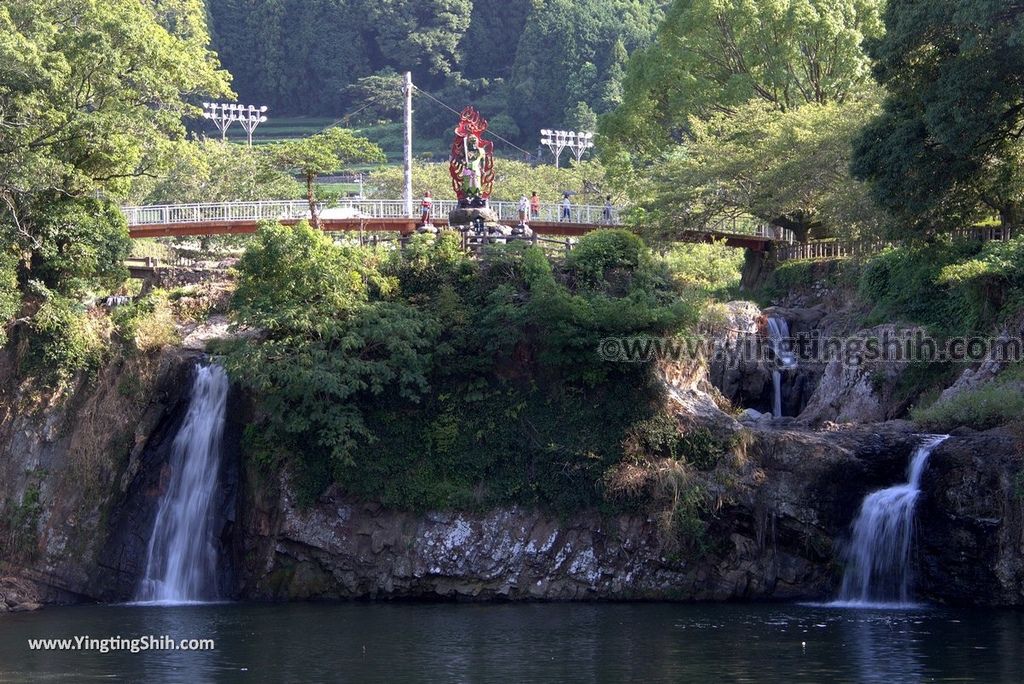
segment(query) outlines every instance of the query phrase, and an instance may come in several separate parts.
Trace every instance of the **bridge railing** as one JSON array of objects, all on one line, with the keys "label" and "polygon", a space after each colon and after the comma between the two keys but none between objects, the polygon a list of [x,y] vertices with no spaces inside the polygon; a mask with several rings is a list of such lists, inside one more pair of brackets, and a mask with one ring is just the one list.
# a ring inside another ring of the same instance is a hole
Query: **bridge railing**
[{"label": "bridge railing", "polygon": [[[798,260],[830,259],[865,256],[876,254],[888,247],[894,246],[899,243],[878,239],[857,239],[853,240],[831,239],[781,245],[776,248],[776,257],[779,261]],[[1012,239],[1014,234],[1011,228],[999,226],[959,228],[948,232],[950,236],[984,242],[995,241],[1007,241]]]},{"label": "bridge railing", "polygon": [[[304,200],[283,201],[248,201],[131,206],[121,207],[129,226],[183,224],[215,222],[282,220],[298,220],[309,217],[309,204]],[[325,219],[418,219],[420,215],[418,200],[414,206],[414,216],[407,215],[404,200],[362,199],[349,198],[328,205],[320,205],[321,216]],[[556,203],[542,203],[539,208],[539,214],[531,220],[598,225],[620,225],[620,208],[612,207],[610,217],[605,217],[605,207],[598,205],[571,205],[567,219],[562,219],[562,206]],[[492,201],[488,206],[497,213],[500,220],[506,222],[519,221],[518,202]],[[435,200],[432,212],[434,218],[442,218],[458,206],[455,200]]]}]

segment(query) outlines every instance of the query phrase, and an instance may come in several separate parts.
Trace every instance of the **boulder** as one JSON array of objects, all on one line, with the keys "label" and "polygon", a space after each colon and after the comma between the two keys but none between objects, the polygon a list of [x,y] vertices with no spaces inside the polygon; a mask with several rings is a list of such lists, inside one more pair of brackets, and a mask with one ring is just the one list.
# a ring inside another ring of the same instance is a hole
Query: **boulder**
[{"label": "boulder", "polygon": [[485,225],[496,224],[500,223],[497,213],[489,208],[483,207],[478,208],[459,208],[455,209],[449,213],[449,225],[453,227],[458,226],[467,226],[472,225],[481,220]]}]

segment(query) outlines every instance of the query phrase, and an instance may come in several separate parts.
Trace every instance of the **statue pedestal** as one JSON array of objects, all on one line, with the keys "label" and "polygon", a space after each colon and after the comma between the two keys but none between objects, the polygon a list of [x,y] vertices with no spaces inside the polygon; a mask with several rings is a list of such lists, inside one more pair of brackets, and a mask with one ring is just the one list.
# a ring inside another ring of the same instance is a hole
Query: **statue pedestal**
[{"label": "statue pedestal", "polygon": [[501,227],[497,214],[489,208],[482,207],[478,208],[457,208],[449,213],[449,227],[456,230],[485,230],[496,229]]}]

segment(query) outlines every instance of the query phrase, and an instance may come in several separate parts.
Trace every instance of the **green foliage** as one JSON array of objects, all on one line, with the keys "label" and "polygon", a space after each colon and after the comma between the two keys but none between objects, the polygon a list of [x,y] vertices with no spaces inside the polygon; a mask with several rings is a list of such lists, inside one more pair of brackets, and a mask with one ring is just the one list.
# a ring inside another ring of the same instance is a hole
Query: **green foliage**
[{"label": "green foliage", "polygon": [[[549,165],[534,166],[521,162],[497,157],[495,161],[495,186],[493,199],[498,200],[517,201],[521,195],[530,196],[535,190],[543,202],[558,202],[565,192],[574,192],[577,203],[586,201],[601,205],[607,189],[603,168],[599,162],[590,160],[559,168]],[[413,192],[417,197],[429,190],[435,197],[455,199],[447,163],[416,163],[413,168]],[[403,172],[400,167],[385,167],[374,172],[372,176],[373,189],[369,192],[372,197],[393,199],[402,195]]]},{"label": "green foliage", "polygon": [[[93,358],[96,334],[74,302],[94,289],[117,285],[127,275],[121,264],[130,247],[125,222],[116,208],[136,176],[159,173],[167,159],[166,148],[185,134],[182,117],[200,114],[195,103],[205,96],[229,95],[226,76],[209,50],[203,3],[199,0],[170,0],[157,3],[132,0],[21,0],[0,4],[0,238],[4,255],[0,270],[0,310],[5,327],[17,308],[17,295],[7,287],[16,267],[19,288],[31,298],[32,282],[44,289],[45,300],[28,325],[30,342],[26,364],[61,382]],[[7,260],[12,254],[18,261],[14,267]]]},{"label": "green foliage", "polygon": [[664,257],[673,279],[685,288],[695,289],[707,297],[725,297],[739,285],[742,265],[744,260],[743,251],[727,246],[722,242],[714,243],[680,243],[673,246]]},{"label": "green foliage", "polygon": [[[405,251],[383,255],[371,250],[336,246],[316,230],[265,227],[241,261],[234,313],[237,323],[261,329],[260,343],[244,342],[227,352],[226,365],[257,399],[260,417],[249,433],[249,451],[267,467],[287,467],[307,503],[333,481],[351,495],[401,507],[437,508],[526,503],[562,510],[603,504],[603,473],[622,458],[622,443],[631,425],[655,412],[661,387],[652,364],[603,363],[596,351],[599,340],[610,335],[663,334],[693,322],[696,312],[682,305],[659,305],[648,291],[620,297],[594,287],[572,292],[538,249],[518,244],[488,253],[481,262],[470,261],[460,252],[456,235],[418,236]],[[632,264],[651,260],[642,245],[633,243]]]},{"label": "green foliage", "polygon": [[134,349],[140,351],[156,350],[178,341],[175,320],[167,292],[160,290],[154,290],[138,301],[119,306],[113,311],[111,318],[115,332],[120,339]]},{"label": "green foliage", "polygon": [[30,482],[26,488],[19,502],[6,501],[2,508],[3,514],[0,524],[0,530],[6,533],[0,539],[5,539],[5,546],[12,557],[30,558],[34,555],[39,529],[39,524],[43,509],[41,501],[41,493],[37,482]]},{"label": "green foliage", "polygon": [[121,262],[130,253],[131,244],[125,219],[115,203],[91,198],[65,199],[58,197],[40,198],[40,206],[33,211],[39,216],[34,222],[33,240],[36,246],[31,257],[31,276],[40,280],[48,287],[65,294],[79,296],[95,285],[114,287],[129,275]]},{"label": "green foliage", "polygon": [[567,258],[566,268],[574,277],[577,283],[585,287],[607,288],[610,279],[619,273],[642,275],[649,273],[652,267],[652,260],[649,250],[640,238],[631,232],[621,229],[603,229],[586,234],[580,239]]},{"label": "green foliage", "polygon": [[30,319],[26,341],[26,349],[21,359],[20,370],[22,375],[35,378],[45,385],[59,387],[69,384],[77,373],[95,369],[101,359],[103,348],[103,341],[97,321],[91,320],[81,305],[55,292],[44,292],[44,299],[35,315]]},{"label": "green foliage", "polygon": [[20,310],[22,301],[21,293],[18,286],[18,259],[10,253],[0,252],[0,322],[5,323],[0,329],[0,347],[6,345],[8,334],[6,322],[12,320]]},{"label": "green foliage", "polygon": [[150,175],[134,179],[130,199],[137,204],[152,204],[274,199],[287,199],[301,196],[301,187],[294,179],[274,166],[272,156],[259,148],[207,139],[178,141],[167,147],[167,169],[157,177]]},{"label": "green foliage", "polygon": [[862,125],[877,108],[871,98],[824,104],[811,103],[780,112],[759,99],[705,119],[690,117],[686,144],[673,148],[666,161],[656,166],[651,176],[652,196],[643,205],[647,212],[641,228],[645,236],[675,238],[681,230],[731,229],[738,219],[793,230],[800,240],[840,235],[845,238],[879,233],[886,225],[886,218],[871,202],[865,185],[852,180],[848,172],[851,144]]},{"label": "green foliage", "polygon": [[[273,115],[337,115],[348,112],[352,120],[368,126],[396,119],[401,96],[393,81],[398,71],[411,70],[416,84],[455,108],[472,102],[491,120],[492,129],[532,151],[538,127],[567,127],[580,102],[599,114],[618,104],[628,51],[649,43],[661,14],[661,0],[545,0],[381,0],[370,5],[356,0],[218,0],[209,3],[215,35],[214,47],[234,77],[243,100],[267,103]],[[415,128],[423,149],[443,155],[451,134],[452,113],[423,97],[415,109]],[[377,129],[365,133],[385,149],[393,149]]]},{"label": "green foliage", "polygon": [[884,13],[886,34],[871,43],[876,75],[888,92],[882,114],[866,127],[856,144],[853,169],[857,177],[870,181],[874,198],[912,228],[932,228],[938,225],[962,225],[983,213],[998,213],[1006,224],[1019,225],[1024,197],[1024,177],[1021,173],[1020,127],[1024,119],[1024,50],[1024,9],[1019,4],[989,0],[967,3],[956,0],[935,0],[931,2],[889,2]]},{"label": "green foliage", "polygon": [[875,304],[869,322],[902,321],[923,324],[938,332],[961,334],[984,331],[992,319],[984,315],[985,303],[975,299],[968,288],[952,286],[940,279],[944,268],[974,256],[981,245],[967,241],[937,241],[926,245],[909,245],[888,249],[871,258],[863,265],[859,286],[861,300]]},{"label": "green foliage", "polygon": [[960,426],[983,430],[1019,420],[1024,413],[1024,384],[1018,381],[1001,381],[997,379],[974,390],[965,391],[948,400],[939,402],[924,408],[914,409],[911,413],[911,418],[927,429],[948,431]]},{"label": "green foliage", "polygon": [[352,163],[385,162],[384,153],[377,145],[347,129],[332,127],[303,139],[276,143],[270,146],[269,153],[280,167],[299,174],[305,179],[307,194],[314,225],[319,226],[318,212],[315,195],[315,183],[317,176],[333,171],[341,170]]},{"label": "green foliage", "polygon": [[691,116],[705,118],[715,112],[730,113],[750,100],[760,100],[774,110],[783,112],[807,103],[820,104],[845,101],[870,85],[869,61],[861,46],[864,39],[881,35],[880,0],[725,0],[674,0],[651,46],[632,55],[623,84],[623,104],[604,120],[600,128],[608,159],[620,157],[627,163],[660,158],[666,147],[689,128]]},{"label": "green foliage", "polygon": [[758,293],[758,300],[767,303],[811,287],[820,284],[833,288],[841,288],[857,291],[861,275],[861,265],[846,259],[830,259],[828,260],[800,260],[783,262],[776,267]]},{"label": "green foliage", "polygon": [[161,140],[182,135],[181,116],[199,111],[185,100],[204,93],[227,94],[226,78],[208,49],[202,4],[196,0],[178,0],[168,3],[140,3],[133,0],[23,0],[0,7],[0,122],[0,146],[5,160],[0,166],[0,195],[5,196],[12,218],[24,225],[31,222],[25,207],[25,197],[55,191],[77,196],[97,190],[121,191]]},{"label": "green foliage", "polygon": [[394,285],[377,270],[374,258],[361,250],[336,245],[330,237],[303,222],[293,227],[269,224],[261,227],[254,242],[250,244],[237,266],[238,280],[233,302],[233,308],[240,323],[276,334],[325,333],[336,324],[335,316],[348,314],[368,301],[371,288],[387,293]]},{"label": "green foliage", "polygon": [[605,112],[613,104],[619,81],[624,71],[625,52],[647,45],[661,16],[660,3],[623,0],[549,0],[535,3],[518,43],[509,88],[509,109],[520,129],[531,134],[542,128],[567,125],[569,121],[580,122],[580,103],[585,106],[586,121],[591,121],[592,112]]}]

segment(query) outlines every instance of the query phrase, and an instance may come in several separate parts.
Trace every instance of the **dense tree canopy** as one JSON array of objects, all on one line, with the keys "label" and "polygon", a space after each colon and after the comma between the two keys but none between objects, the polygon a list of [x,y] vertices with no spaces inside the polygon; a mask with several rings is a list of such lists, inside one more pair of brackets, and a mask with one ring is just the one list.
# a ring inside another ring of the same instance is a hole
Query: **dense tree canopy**
[{"label": "dense tree canopy", "polygon": [[[458,108],[470,102],[479,106],[505,136],[532,145],[539,127],[562,127],[581,101],[598,114],[617,104],[628,51],[647,44],[661,15],[662,0],[380,0],[372,3],[361,0],[207,0],[214,26],[214,47],[235,78],[235,86],[243,98],[269,105],[276,115],[342,115],[360,110],[363,117],[382,113],[361,89],[348,87],[365,77],[412,70],[415,82]],[[425,101],[416,111],[417,131],[428,137],[441,137],[450,125],[451,113]]]},{"label": "dense tree canopy", "polygon": [[875,199],[908,221],[933,226],[944,222],[961,223],[974,217],[981,208],[1011,224],[1020,223],[1024,184],[1021,178],[1021,137],[1024,132],[1024,3],[1012,0],[935,0],[928,2],[891,1],[885,13],[886,36],[873,44],[877,77],[889,92],[882,114],[867,127],[858,141],[854,163],[854,174],[870,181]]},{"label": "dense tree canopy", "polygon": [[228,80],[208,46],[204,3],[196,0],[15,0],[0,4],[0,318],[0,342],[16,329],[28,342],[17,364],[25,374],[47,384],[63,384],[100,357],[101,337],[93,319],[86,314],[80,300],[91,293],[118,286],[128,274],[121,264],[129,249],[127,225],[117,205],[140,176],[159,173],[171,157],[173,145],[184,137],[183,116],[199,112],[193,103],[205,96],[229,95]]},{"label": "dense tree canopy", "polygon": [[733,221],[755,221],[794,231],[800,241],[808,238],[881,232],[885,225],[885,215],[872,204],[865,185],[852,179],[848,173],[852,141],[864,123],[877,109],[877,104],[870,100],[820,105],[809,104],[783,112],[774,111],[758,100],[737,107],[734,114],[717,114],[706,121],[692,118],[687,144],[676,147],[674,153],[652,172],[654,194],[644,205],[642,228],[647,235],[670,238],[681,229],[729,228]]},{"label": "dense tree canopy", "polygon": [[152,170],[166,141],[183,135],[182,116],[196,111],[189,99],[208,93],[228,93],[227,78],[209,49],[202,3],[198,0],[147,1],[131,0],[19,0],[0,5],[0,228],[24,264],[23,277],[43,278],[49,287],[77,287],[85,277],[107,273],[126,249],[126,229],[121,214],[96,197],[118,197],[127,191],[132,178]]},{"label": "dense tree canopy", "polygon": [[869,61],[861,46],[864,40],[881,34],[880,0],[675,0],[650,47],[634,55],[624,81],[624,103],[601,126],[608,147],[650,158],[659,156],[668,142],[681,138],[692,116],[706,117],[716,112],[728,112],[755,98],[780,111],[810,103],[819,104],[842,101],[866,88],[871,81]]}]

